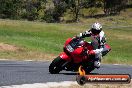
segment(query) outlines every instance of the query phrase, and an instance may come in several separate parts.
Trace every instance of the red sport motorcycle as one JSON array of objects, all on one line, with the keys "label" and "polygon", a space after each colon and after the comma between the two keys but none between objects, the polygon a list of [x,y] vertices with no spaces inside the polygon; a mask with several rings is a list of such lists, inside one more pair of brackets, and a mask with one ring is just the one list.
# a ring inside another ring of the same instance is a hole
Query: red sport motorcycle
[{"label": "red sport motorcycle", "polygon": [[[93,61],[94,56],[90,55],[87,54],[88,49],[89,50],[93,50],[93,47],[83,39],[82,38],[74,37],[72,38],[68,38],[65,43],[63,49],[64,49],[62,53],[56,58],[53,60],[49,67],[49,72],[52,74],[56,74],[63,70],[70,71],[78,71],[79,66],[82,66],[84,70],[88,73],[89,73],[93,70],[95,69],[94,64],[94,59]],[[108,46],[107,43],[106,46]]]}]

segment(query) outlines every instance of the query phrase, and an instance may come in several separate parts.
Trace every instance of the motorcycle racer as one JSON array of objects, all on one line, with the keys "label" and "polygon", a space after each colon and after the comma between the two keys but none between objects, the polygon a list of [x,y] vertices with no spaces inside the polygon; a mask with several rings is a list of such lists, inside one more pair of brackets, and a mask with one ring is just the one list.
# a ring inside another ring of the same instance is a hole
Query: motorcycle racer
[{"label": "motorcycle racer", "polygon": [[105,34],[103,30],[102,29],[102,25],[99,23],[94,23],[91,28],[91,29],[79,34],[77,37],[83,38],[87,37],[91,37],[92,42],[91,40],[90,44],[93,46],[93,50],[89,51],[87,51],[87,54],[92,55],[94,55],[94,66],[97,68],[99,68],[101,63],[101,60],[102,56],[106,55],[110,50],[110,47],[105,45],[106,41]]}]

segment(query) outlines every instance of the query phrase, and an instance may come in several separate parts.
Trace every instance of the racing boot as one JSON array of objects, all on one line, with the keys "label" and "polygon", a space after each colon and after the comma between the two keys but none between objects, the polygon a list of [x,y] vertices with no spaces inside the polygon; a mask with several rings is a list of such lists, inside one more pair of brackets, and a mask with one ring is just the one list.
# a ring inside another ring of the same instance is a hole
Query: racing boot
[{"label": "racing boot", "polygon": [[94,67],[98,69],[99,67],[100,69],[100,65],[102,63],[98,60],[96,61],[94,61]]}]

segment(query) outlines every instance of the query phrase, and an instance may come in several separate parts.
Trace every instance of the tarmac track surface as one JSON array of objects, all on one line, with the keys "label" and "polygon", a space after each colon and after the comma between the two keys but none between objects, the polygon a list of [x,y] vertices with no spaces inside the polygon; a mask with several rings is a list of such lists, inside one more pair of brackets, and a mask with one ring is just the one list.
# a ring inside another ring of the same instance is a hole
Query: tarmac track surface
[{"label": "tarmac track surface", "polygon": [[[48,70],[48,69],[50,62],[48,61],[44,62],[26,61],[0,61],[0,86],[6,86],[15,85],[28,84],[39,83],[54,82],[71,81],[76,81],[76,77],[77,73],[75,72],[66,71],[62,71],[58,74],[50,74]],[[92,74],[130,74],[132,78],[132,66],[124,65],[114,65],[106,64],[102,64],[100,68],[101,69],[97,69],[92,72]]]}]

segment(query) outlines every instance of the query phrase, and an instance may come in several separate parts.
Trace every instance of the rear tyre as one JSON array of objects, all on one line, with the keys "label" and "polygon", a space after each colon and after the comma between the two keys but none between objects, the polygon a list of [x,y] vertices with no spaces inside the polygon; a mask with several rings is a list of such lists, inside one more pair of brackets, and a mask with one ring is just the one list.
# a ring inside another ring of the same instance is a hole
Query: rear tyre
[{"label": "rear tyre", "polygon": [[85,70],[87,74],[88,74],[94,70],[96,68],[94,67],[87,67]]},{"label": "rear tyre", "polygon": [[64,60],[59,57],[55,58],[52,62],[49,67],[49,72],[52,74],[58,74],[62,69],[62,65],[66,62]]},{"label": "rear tyre", "polygon": [[91,63],[85,62],[87,63],[83,63],[83,66],[87,74],[88,74],[95,69],[94,65],[91,61]]}]

